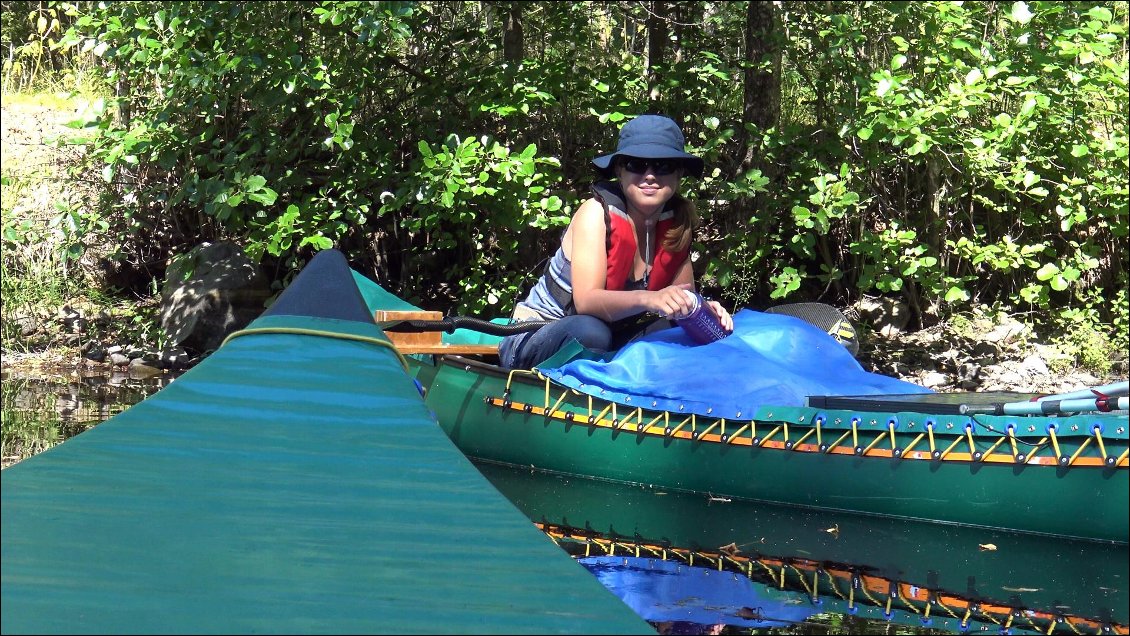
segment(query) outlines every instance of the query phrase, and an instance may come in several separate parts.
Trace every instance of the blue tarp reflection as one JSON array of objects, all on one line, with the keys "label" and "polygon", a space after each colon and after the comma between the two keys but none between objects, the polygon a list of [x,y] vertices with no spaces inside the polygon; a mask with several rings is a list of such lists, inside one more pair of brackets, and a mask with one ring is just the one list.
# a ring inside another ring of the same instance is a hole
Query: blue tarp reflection
[{"label": "blue tarp reflection", "polygon": [[645,620],[660,624],[661,633],[710,633],[724,625],[761,628],[782,626],[806,620],[815,610],[803,597],[756,584],[749,579],[736,573],[692,566],[660,559],[643,557],[600,556],[577,559],[607,587]]}]

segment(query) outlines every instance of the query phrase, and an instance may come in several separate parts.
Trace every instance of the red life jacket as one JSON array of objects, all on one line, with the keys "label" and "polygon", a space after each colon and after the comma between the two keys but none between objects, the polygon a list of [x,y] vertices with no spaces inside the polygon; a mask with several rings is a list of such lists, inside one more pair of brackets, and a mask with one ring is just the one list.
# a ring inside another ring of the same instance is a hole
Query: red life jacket
[{"label": "red life jacket", "polygon": [[[606,240],[607,256],[607,270],[605,288],[609,290],[625,290],[632,273],[635,255],[638,250],[635,230],[625,208],[622,191],[618,183],[601,182],[594,185],[592,189],[595,198],[603,204],[608,235]],[[666,209],[661,212],[656,225],[657,249],[649,276],[647,290],[658,290],[673,284],[676,275],[689,254],[689,246],[677,252],[669,252],[664,245],[666,234],[675,224],[674,214]]]}]

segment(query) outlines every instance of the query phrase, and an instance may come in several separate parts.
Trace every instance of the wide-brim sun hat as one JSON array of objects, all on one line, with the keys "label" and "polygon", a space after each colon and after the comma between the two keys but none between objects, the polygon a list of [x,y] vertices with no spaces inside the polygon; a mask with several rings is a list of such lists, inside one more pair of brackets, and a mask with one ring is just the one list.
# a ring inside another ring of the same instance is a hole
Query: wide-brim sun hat
[{"label": "wide-brim sun hat", "polygon": [[641,115],[630,121],[621,128],[616,152],[595,158],[592,162],[604,176],[613,176],[611,168],[618,155],[646,159],[670,159],[679,160],[683,165],[685,174],[701,177],[703,173],[704,163],[702,159],[686,152],[684,136],[679,126],[669,117],[658,115]]}]

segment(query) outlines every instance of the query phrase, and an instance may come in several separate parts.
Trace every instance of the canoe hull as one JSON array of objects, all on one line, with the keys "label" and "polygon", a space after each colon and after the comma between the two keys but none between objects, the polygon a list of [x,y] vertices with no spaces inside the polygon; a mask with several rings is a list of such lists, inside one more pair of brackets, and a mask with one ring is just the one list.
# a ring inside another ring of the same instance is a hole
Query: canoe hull
[{"label": "canoe hull", "polygon": [[[560,387],[548,392],[545,383],[517,381],[493,366],[456,358],[441,359],[433,363],[417,360],[410,366],[426,391],[426,401],[451,439],[468,457],[565,474],[588,476],[711,495],[834,510],[1125,543],[1130,532],[1127,510],[1130,482],[1124,463],[1063,466],[1002,461],[930,460],[925,442],[917,442],[918,451],[902,455],[882,448],[906,448],[913,438],[905,433],[888,445],[881,430],[861,438],[872,441],[866,452],[858,446],[834,452],[800,452],[813,444],[781,444],[780,423],[751,422],[766,438],[772,429],[778,442],[758,444],[748,422],[721,423],[733,436],[721,439],[716,421],[713,430],[698,438],[663,434],[673,427],[669,416],[621,408],[615,419],[607,409],[596,425],[582,414],[592,412],[591,398],[570,392],[559,398]],[[935,448],[964,445],[959,435],[937,440]],[[1104,452],[1116,453],[1126,446],[1109,439]],[[790,439],[802,438],[804,428],[794,424]],[[577,417],[561,418],[572,409]],[[825,439],[840,431],[824,431]],[[1062,453],[1071,452],[1066,439]],[[706,423],[695,423],[702,432]]]}]

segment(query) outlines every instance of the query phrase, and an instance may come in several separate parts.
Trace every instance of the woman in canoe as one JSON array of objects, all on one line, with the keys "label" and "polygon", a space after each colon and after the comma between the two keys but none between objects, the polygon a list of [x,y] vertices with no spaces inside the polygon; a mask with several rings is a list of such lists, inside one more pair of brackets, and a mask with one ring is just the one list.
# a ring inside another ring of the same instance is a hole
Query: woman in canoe
[{"label": "woman in canoe", "polygon": [[[601,176],[610,179],[593,185],[592,197],[581,204],[540,279],[515,309],[514,319],[552,321],[537,331],[508,336],[500,346],[501,363],[510,368],[531,368],[554,354],[573,339],[597,353],[616,349],[635,337],[670,323],[694,310],[693,297],[684,291],[696,289],[689,251],[697,216],[693,204],[677,192],[683,175],[702,177],[703,160],[684,151],[684,134],[672,119],[658,115],[641,115],[622,127],[616,151],[592,160]],[[728,333],[733,330],[733,318],[717,301],[704,302]],[[650,315],[664,318],[643,322],[639,318]]]}]

